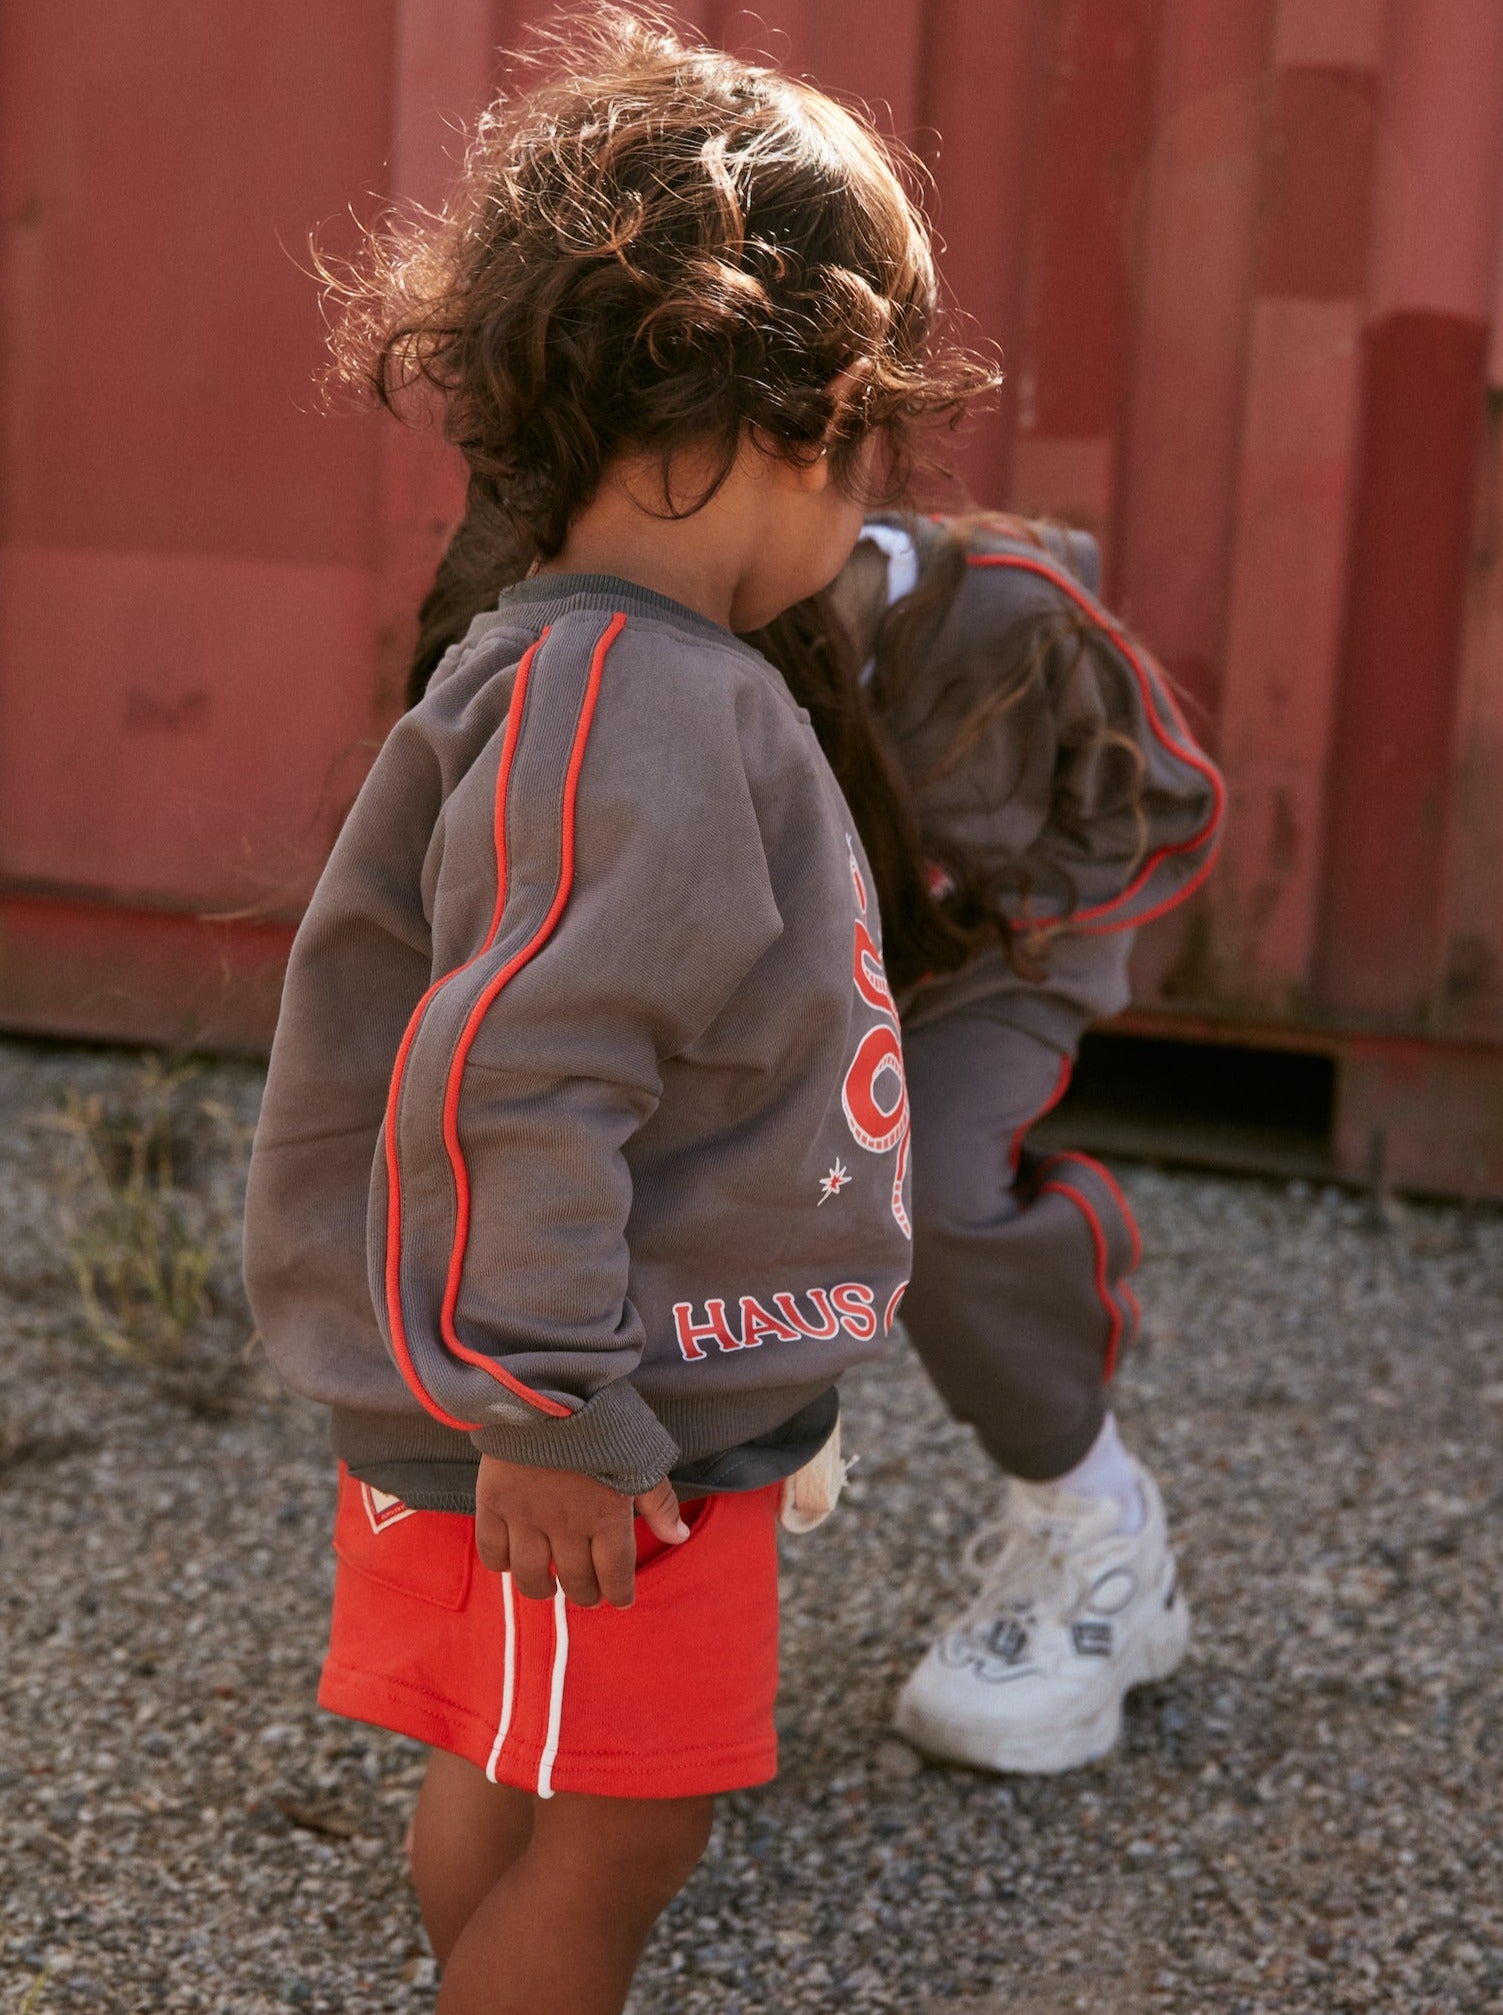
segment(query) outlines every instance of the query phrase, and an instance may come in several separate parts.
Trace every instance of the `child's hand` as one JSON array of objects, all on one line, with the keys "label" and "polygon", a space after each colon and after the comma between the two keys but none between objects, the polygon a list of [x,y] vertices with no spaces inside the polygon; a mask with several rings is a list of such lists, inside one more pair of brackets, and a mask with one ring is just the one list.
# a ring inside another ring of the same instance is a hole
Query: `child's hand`
[{"label": "child's hand", "polygon": [[482,1455],[476,1489],[476,1546],[483,1564],[492,1571],[512,1573],[517,1589],[533,1599],[548,1598],[560,1584],[567,1598],[581,1607],[594,1607],[601,1599],[618,1608],[630,1607],[634,1599],[635,1553],[633,1515],[642,1515],[657,1538],[669,1545],[681,1543],[691,1535],[679,1515],[676,1494],[667,1480],[631,1500],[591,1477],[573,1471],[529,1467]]}]

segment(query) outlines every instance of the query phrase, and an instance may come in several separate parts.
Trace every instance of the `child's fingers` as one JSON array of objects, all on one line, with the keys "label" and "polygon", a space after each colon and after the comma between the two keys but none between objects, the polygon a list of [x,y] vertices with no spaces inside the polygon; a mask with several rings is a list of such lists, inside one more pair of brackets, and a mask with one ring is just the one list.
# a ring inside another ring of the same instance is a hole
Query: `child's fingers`
[{"label": "child's fingers", "polygon": [[510,1548],[511,1570],[515,1587],[523,1595],[533,1599],[547,1599],[555,1593],[556,1583],[551,1566],[552,1550],[547,1535],[534,1528],[518,1528],[513,1526],[510,1533]]},{"label": "child's fingers", "polygon": [[554,1541],[553,1565],[557,1580],[569,1601],[581,1607],[595,1607],[600,1600],[601,1592],[592,1556],[591,1542],[588,1537]]},{"label": "child's fingers", "polygon": [[511,1564],[508,1526],[504,1518],[477,1502],[475,1531],[476,1549],[483,1566],[492,1572],[503,1573],[509,1571]]},{"label": "child's fingers", "polygon": [[600,1593],[608,1604],[617,1608],[627,1608],[633,1604],[635,1595],[635,1538],[631,1520],[621,1521],[620,1528],[596,1532],[592,1545],[593,1565]]},{"label": "child's fingers", "polygon": [[636,1496],[634,1505],[637,1515],[643,1518],[654,1535],[664,1544],[672,1545],[681,1543],[690,1537],[689,1529],[680,1516],[677,1496],[670,1482],[666,1478],[651,1490]]}]

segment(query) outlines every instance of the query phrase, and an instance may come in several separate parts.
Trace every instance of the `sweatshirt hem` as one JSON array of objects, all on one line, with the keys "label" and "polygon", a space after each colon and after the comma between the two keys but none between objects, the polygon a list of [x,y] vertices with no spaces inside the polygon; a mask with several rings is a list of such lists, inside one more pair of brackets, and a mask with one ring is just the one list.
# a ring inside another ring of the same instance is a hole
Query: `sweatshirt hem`
[{"label": "sweatshirt hem", "polygon": [[[667,1396],[645,1403],[675,1453],[673,1462],[646,1483],[628,1487],[606,1475],[600,1479],[632,1496],[666,1475],[687,1495],[751,1492],[783,1479],[811,1460],[828,1439],[839,1417],[838,1391],[830,1381],[811,1386],[757,1390],[704,1400],[675,1400]],[[334,1408],[331,1418],[331,1447],[355,1477],[419,1510],[472,1513],[481,1437],[450,1430],[423,1413],[377,1414]],[[531,1466],[565,1466],[546,1460],[547,1446],[541,1442]],[[497,1448],[489,1451],[521,1462],[529,1459]],[[552,1423],[532,1432],[546,1437]]]}]

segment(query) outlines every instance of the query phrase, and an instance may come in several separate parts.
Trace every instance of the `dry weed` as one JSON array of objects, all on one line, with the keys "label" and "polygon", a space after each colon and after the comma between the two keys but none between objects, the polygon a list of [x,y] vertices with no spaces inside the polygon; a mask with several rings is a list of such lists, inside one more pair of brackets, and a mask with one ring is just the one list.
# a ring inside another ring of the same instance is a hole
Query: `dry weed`
[{"label": "dry weed", "polygon": [[217,1233],[205,1201],[185,1179],[191,1157],[190,1122],[200,1118],[221,1132],[234,1127],[228,1112],[210,1100],[193,1105],[184,1093],[197,1071],[191,1066],[169,1068],[152,1056],[124,1095],[112,1099],[70,1091],[53,1123],[70,1145],[63,1214],[66,1249],[88,1331],[112,1356],[162,1371],[183,1366],[194,1330],[208,1313]]}]

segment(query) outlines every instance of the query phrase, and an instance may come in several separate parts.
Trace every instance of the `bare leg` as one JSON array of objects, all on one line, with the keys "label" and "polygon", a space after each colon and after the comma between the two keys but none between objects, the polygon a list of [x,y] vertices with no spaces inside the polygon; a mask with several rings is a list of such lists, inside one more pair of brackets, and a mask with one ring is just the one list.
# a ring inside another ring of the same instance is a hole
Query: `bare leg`
[{"label": "bare leg", "polygon": [[408,1859],[425,1926],[436,1957],[442,1967],[473,1912],[531,1840],[535,1799],[514,1787],[492,1784],[475,1764],[445,1751],[432,1751],[408,1839]]},{"label": "bare leg", "polygon": [[713,1798],[640,1800],[561,1793],[550,1801],[535,1800],[531,1838],[472,1914],[449,1954],[438,2003],[440,2015],[621,2015],[640,1953],[657,1916],[688,1879],[708,1842],[713,1813]]}]

